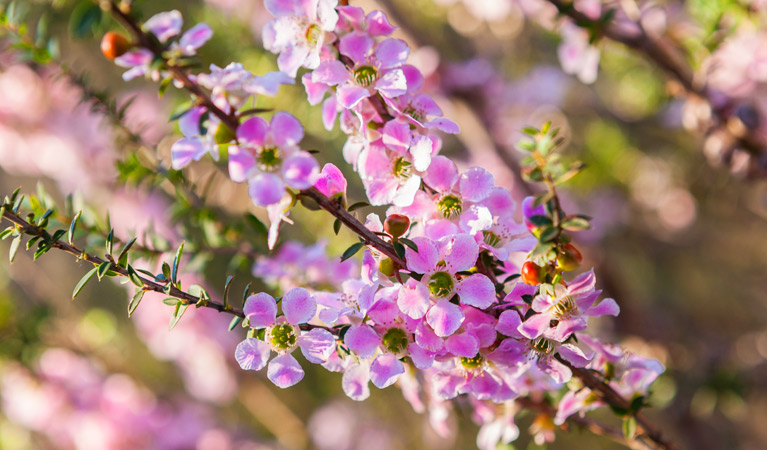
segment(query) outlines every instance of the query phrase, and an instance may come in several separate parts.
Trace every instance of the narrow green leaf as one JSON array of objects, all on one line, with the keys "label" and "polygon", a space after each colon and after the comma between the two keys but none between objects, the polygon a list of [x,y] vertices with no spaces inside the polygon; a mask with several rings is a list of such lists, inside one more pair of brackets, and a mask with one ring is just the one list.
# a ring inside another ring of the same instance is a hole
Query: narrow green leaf
[{"label": "narrow green leaf", "polygon": [[418,248],[416,243],[409,239],[405,238],[399,238],[398,241],[401,242],[411,249],[417,253],[418,253]]},{"label": "narrow green leaf", "polygon": [[242,317],[236,316],[234,316],[229,325],[228,330],[231,331],[243,320]]},{"label": "narrow green leaf", "polygon": [[342,254],[341,261],[342,262],[352,257],[353,256],[360,250],[364,247],[364,244],[363,244],[359,242],[352,245]]},{"label": "narrow green leaf", "polygon": [[348,211],[351,212],[355,211],[355,210],[370,206],[371,206],[368,202],[362,201],[361,202],[357,202],[353,204],[348,207]]},{"label": "narrow green leaf", "polygon": [[171,271],[170,266],[166,263],[168,262],[163,262],[162,267],[162,274],[165,278],[165,280],[171,280]]},{"label": "narrow green leaf", "polygon": [[56,242],[65,234],[67,233],[65,232],[67,231],[59,229],[61,230],[56,230],[53,235],[51,240],[52,242]]},{"label": "narrow green leaf", "polygon": [[634,439],[636,432],[636,418],[633,416],[629,416],[624,419],[622,427],[623,433],[625,438],[630,441]]},{"label": "narrow green leaf", "polygon": [[132,266],[128,265],[127,268],[129,274],[129,278],[132,283],[138,287],[143,287],[144,284],[142,280],[135,270]]},{"label": "narrow green leaf", "polygon": [[591,228],[588,217],[584,216],[567,216],[562,223],[562,227],[566,230],[571,231],[578,231],[585,230]]},{"label": "narrow green leaf", "polygon": [[553,249],[554,245],[550,243],[544,243],[542,244],[538,244],[531,252],[528,259],[534,260],[545,255]]},{"label": "narrow green leaf", "polygon": [[530,217],[529,216],[528,221],[537,227],[544,227],[552,225],[552,221],[549,217],[542,215],[534,215]]},{"label": "narrow green leaf", "polygon": [[163,304],[170,306],[174,306],[180,303],[180,302],[177,298],[171,297],[167,297],[162,300]]},{"label": "narrow green leaf", "polygon": [[338,219],[336,219],[333,224],[333,230],[336,235],[339,233],[342,226],[342,222]]},{"label": "narrow green leaf", "polygon": [[26,246],[26,250],[28,250],[33,246],[35,242],[36,242],[41,238],[38,236],[34,236],[27,241]]},{"label": "narrow green leaf", "polygon": [[523,127],[521,131],[525,134],[532,136],[536,136],[539,132],[539,130],[535,128],[531,127]]},{"label": "narrow green leaf", "polygon": [[394,242],[393,245],[395,252],[400,258],[404,260],[406,257],[406,251],[404,245],[403,245],[399,242]]},{"label": "narrow green leaf", "polygon": [[76,227],[83,211],[79,211],[70,224],[70,226],[68,232],[68,241],[70,245],[73,245],[73,240]]},{"label": "narrow green leaf", "polygon": [[252,282],[249,282],[246,286],[243,292],[242,300],[242,304],[244,305],[247,299],[247,298],[250,294],[250,290]]},{"label": "narrow green leaf", "polygon": [[146,291],[142,289],[139,289],[132,298],[128,306],[128,317],[131,317],[134,312],[140,303]]},{"label": "narrow green leaf", "polygon": [[83,276],[74,289],[72,296],[72,301],[78,295],[87,283],[93,276],[99,268],[95,267]]},{"label": "narrow green leaf", "polygon": [[13,227],[8,227],[0,233],[0,239],[5,239],[13,233],[14,229]]},{"label": "narrow green leaf", "polygon": [[110,229],[109,233],[106,240],[106,248],[107,254],[112,255],[113,251],[114,231],[114,229]]},{"label": "narrow green leaf", "polygon": [[106,261],[99,265],[97,269],[97,273],[99,281],[104,277],[111,267],[111,262],[107,261]]},{"label": "narrow green leaf", "polygon": [[9,254],[9,260],[12,264],[15,258],[21,243],[22,237],[23,236],[19,235],[11,242]]},{"label": "narrow green leaf", "polygon": [[173,316],[171,318],[169,326],[169,330],[173,329],[181,318],[186,310],[190,304],[182,304],[180,301],[176,306]]},{"label": "narrow green leaf", "polygon": [[185,243],[185,241],[182,241],[175,255],[172,270],[172,275],[171,279],[175,285],[177,282],[177,278],[180,261]]},{"label": "narrow green leaf", "polygon": [[136,241],[137,239],[138,238],[134,237],[127,243],[125,245],[122,249],[117,259],[120,261],[124,259],[127,255],[129,251]]},{"label": "narrow green leaf", "polygon": [[228,304],[228,297],[232,282],[234,278],[233,276],[229,275],[226,280],[224,293],[223,298],[223,305],[226,307]]}]

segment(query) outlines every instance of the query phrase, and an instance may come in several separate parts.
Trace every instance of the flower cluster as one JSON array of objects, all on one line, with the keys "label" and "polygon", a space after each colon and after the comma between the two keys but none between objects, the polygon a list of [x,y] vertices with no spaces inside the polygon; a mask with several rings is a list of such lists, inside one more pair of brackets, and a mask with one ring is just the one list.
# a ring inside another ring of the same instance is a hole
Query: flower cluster
[{"label": "flower cluster", "polygon": [[[359,272],[306,280],[303,287],[279,279],[292,269],[280,270],[268,259],[258,263],[255,273],[274,277],[286,293],[278,299],[264,292],[247,297],[243,311],[249,336],[237,346],[235,357],[244,370],[266,370],[269,379],[282,389],[299,383],[305,374],[293,351],[299,349],[307,361],[343,374],[341,384],[347,396],[360,401],[370,396],[370,383],[381,389],[398,382],[415,409],[422,410],[424,393],[438,430],[449,400],[467,393],[486,427],[480,441],[489,445],[516,438],[513,414],[499,412],[487,405],[512,403],[517,398],[561,389],[573,377],[573,368],[589,367],[602,372],[614,351],[592,340],[576,346],[591,316],[618,315],[619,308],[613,299],[600,300],[593,271],[568,280],[561,275],[577,267],[581,256],[569,240],[560,240],[563,220],[570,219],[572,228],[583,229],[581,217],[566,218],[550,199],[527,199],[523,206],[525,222],[515,220],[516,205],[509,190],[498,186],[490,172],[477,166],[462,170],[441,152],[441,133],[458,133],[458,126],[445,117],[436,102],[422,91],[424,76],[407,61],[410,49],[404,41],[390,37],[394,28],[380,10],[367,14],[357,6],[338,6],[335,1],[266,1],[266,8],[277,17],[264,28],[265,47],[278,54],[278,65],[283,74],[257,78],[237,63],[190,78],[210,91],[215,108],[199,105],[181,118],[182,131],[187,137],[174,146],[174,164],[179,168],[221,144],[228,144],[229,175],[236,182],[248,181],[253,202],[268,207],[271,224],[269,246],[275,245],[278,227],[302,192],[312,187],[341,207],[345,205],[347,182],[338,168],[327,164],[321,171],[313,156],[297,147],[303,137],[302,125],[289,113],[276,112],[269,121],[239,111],[253,93],[274,93],[278,84],[292,81],[300,68],[310,69],[301,76],[310,104],[322,104],[322,122],[330,130],[337,120],[347,139],[342,155],[359,174],[371,205],[389,206],[385,219],[371,213],[363,226],[382,239],[354,244],[345,259],[367,245]],[[609,360],[619,388],[641,393],[660,371],[658,364]],[[309,268],[304,256],[287,246],[273,261]],[[592,408],[596,403],[568,400],[561,417]],[[425,372],[423,384],[414,380],[414,370]],[[536,143],[547,142],[553,138],[543,131]],[[161,29],[148,28],[163,43]],[[236,120],[236,130],[225,121]]]}]

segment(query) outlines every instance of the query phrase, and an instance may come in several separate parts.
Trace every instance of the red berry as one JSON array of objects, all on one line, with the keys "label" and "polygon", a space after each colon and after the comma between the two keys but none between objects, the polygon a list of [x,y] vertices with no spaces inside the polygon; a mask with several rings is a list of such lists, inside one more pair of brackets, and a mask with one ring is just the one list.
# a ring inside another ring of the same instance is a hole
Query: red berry
[{"label": "red berry", "polygon": [[537,285],[541,283],[541,267],[530,261],[526,261],[523,265],[521,269],[521,276],[522,280],[525,284],[532,285]]},{"label": "red berry", "polygon": [[129,41],[125,37],[118,33],[110,31],[106,33],[102,39],[100,46],[102,52],[106,58],[112,60],[124,54],[130,49],[131,45]]},{"label": "red berry", "polygon": [[384,230],[391,236],[397,238],[403,236],[408,230],[410,226],[410,219],[406,216],[398,214],[393,214],[388,216],[385,220],[384,225]]}]

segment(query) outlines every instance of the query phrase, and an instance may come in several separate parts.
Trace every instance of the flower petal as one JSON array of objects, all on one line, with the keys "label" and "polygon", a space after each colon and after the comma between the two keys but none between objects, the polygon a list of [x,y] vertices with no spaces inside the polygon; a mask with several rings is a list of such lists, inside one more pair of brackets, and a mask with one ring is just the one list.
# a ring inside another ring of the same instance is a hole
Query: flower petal
[{"label": "flower petal", "polygon": [[270,129],[272,137],[278,146],[283,147],[295,146],[303,139],[304,131],[300,121],[291,114],[284,112],[277,112],[272,118],[270,122]]},{"label": "flower petal", "polygon": [[458,283],[455,289],[460,298],[461,303],[467,305],[474,306],[483,310],[496,302],[495,288],[489,278],[482,274],[474,274],[465,278]]},{"label": "flower petal", "polygon": [[279,203],[285,193],[285,188],[284,183],[281,178],[276,175],[269,173],[262,173],[249,180],[249,195],[255,204],[261,206],[266,206]]},{"label": "flower petal", "polygon": [[494,179],[492,174],[484,168],[478,167],[472,167],[460,175],[459,186],[462,198],[470,201],[477,202],[484,200],[491,192],[494,187]]},{"label": "flower petal", "polygon": [[358,401],[362,401],[368,398],[370,394],[369,386],[370,376],[369,368],[363,364],[355,364],[346,369],[342,378],[342,387],[346,395],[353,400]]},{"label": "flower petal", "polygon": [[303,288],[298,287],[292,289],[285,294],[282,300],[282,310],[288,323],[296,325],[306,323],[314,317],[317,309],[316,301],[309,291]]},{"label": "flower petal", "polygon": [[258,293],[248,297],[244,306],[243,311],[249,322],[251,328],[264,328],[273,325],[276,321],[277,307],[275,299],[271,295],[264,293]]},{"label": "flower petal", "polygon": [[464,315],[459,306],[451,303],[447,300],[443,299],[430,308],[427,314],[427,321],[437,336],[444,337],[453,334],[460,326],[464,319]]},{"label": "flower petal", "polygon": [[517,338],[522,338],[523,336],[518,329],[522,322],[519,313],[515,310],[507,310],[502,312],[498,319],[498,322],[495,327],[496,331],[506,336]]},{"label": "flower petal", "polygon": [[266,342],[253,338],[248,338],[238,344],[235,351],[235,357],[240,366],[244,370],[261,370],[268,362],[271,351],[271,347]]},{"label": "flower petal", "polygon": [[318,179],[320,175],[319,165],[315,158],[309,153],[304,151],[299,151],[287,158],[283,163],[281,172],[287,184],[293,188],[301,190],[306,189],[314,185]]},{"label": "flower petal", "polygon": [[352,325],[347,331],[344,337],[344,343],[354,352],[359,356],[364,358],[372,356],[376,351],[381,341],[378,335],[370,326],[362,324],[363,325]]},{"label": "flower petal", "polygon": [[370,368],[370,372],[371,380],[375,386],[381,389],[385,388],[393,384],[405,370],[401,361],[394,354],[382,354],[375,359]]},{"label": "flower petal", "polygon": [[320,364],[327,361],[335,349],[336,345],[336,339],[331,333],[324,329],[319,328],[315,328],[306,333],[303,333],[299,338],[298,342],[302,352],[308,361],[315,364]]},{"label": "flower petal", "polygon": [[254,147],[259,147],[264,145],[264,141],[269,128],[269,126],[263,118],[259,117],[251,117],[239,126],[236,133],[240,145]]},{"label": "flower petal", "polygon": [[283,354],[271,360],[268,367],[267,376],[275,385],[283,389],[295,385],[304,378],[304,372],[297,360],[290,354]]},{"label": "flower petal", "polygon": [[439,253],[436,244],[430,239],[422,237],[412,239],[418,249],[418,253],[409,247],[406,248],[406,258],[407,268],[411,271],[424,274],[435,269],[436,265],[439,260]]},{"label": "flower petal", "polygon": [[458,234],[438,241],[440,258],[444,260],[450,272],[454,273],[471,269],[476,263],[479,252],[479,247],[474,238],[467,234]]},{"label": "flower petal", "polygon": [[446,350],[456,356],[461,357],[472,358],[477,355],[479,348],[479,342],[477,338],[470,333],[466,332],[452,335],[446,339],[445,344]]},{"label": "flower petal", "polygon": [[187,165],[192,161],[197,161],[203,157],[207,152],[202,143],[198,138],[187,138],[185,137],[175,142],[171,148],[172,162],[172,169],[179,170]]},{"label": "flower petal", "polygon": [[397,304],[400,310],[403,313],[414,319],[419,319],[425,315],[430,304],[429,297],[429,290],[424,284],[419,282],[412,278],[409,278],[399,291],[397,300]]}]

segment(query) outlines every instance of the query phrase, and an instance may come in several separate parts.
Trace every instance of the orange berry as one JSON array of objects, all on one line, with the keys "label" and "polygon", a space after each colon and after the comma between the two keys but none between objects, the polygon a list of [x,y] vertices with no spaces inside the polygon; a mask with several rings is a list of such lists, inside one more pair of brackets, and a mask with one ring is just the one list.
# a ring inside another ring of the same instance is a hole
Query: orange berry
[{"label": "orange berry", "polygon": [[384,226],[384,230],[391,236],[397,238],[403,236],[408,230],[410,226],[410,219],[406,216],[398,214],[391,214],[385,219]]},{"label": "orange berry", "polygon": [[129,41],[125,37],[118,33],[110,31],[106,33],[102,39],[100,46],[102,52],[106,58],[112,60],[124,54],[130,49],[131,45]]},{"label": "orange berry", "polygon": [[521,278],[524,283],[530,285],[537,285],[541,283],[541,267],[530,261],[526,261],[523,265],[521,269]]}]

